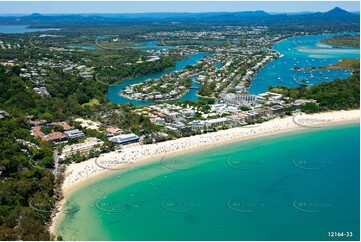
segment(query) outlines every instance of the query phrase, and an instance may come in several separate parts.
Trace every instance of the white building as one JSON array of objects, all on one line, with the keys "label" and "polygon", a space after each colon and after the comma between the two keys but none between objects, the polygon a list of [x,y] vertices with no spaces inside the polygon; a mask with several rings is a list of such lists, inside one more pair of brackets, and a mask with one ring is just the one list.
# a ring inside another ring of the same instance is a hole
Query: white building
[{"label": "white building", "polygon": [[92,150],[97,150],[104,142],[94,137],[90,137],[92,138],[88,138],[82,143],[74,144],[65,146],[62,151],[62,155],[59,157],[62,159],[64,159],[69,156],[77,153],[86,154],[90,152]]}]

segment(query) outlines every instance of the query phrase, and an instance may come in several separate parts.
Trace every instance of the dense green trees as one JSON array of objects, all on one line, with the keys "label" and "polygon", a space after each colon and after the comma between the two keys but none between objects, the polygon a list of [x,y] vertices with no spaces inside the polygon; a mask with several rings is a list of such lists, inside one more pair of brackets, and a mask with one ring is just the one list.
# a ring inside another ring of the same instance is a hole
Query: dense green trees
[{"label": "dense green trees", "polygon": [[339,36],[333,36],[333,37],[321,40],[322,43],[333,45],[335,47],[347,46],[356,48],[360,48],[360,36],[358,35],[343,35]]},{"label": "dense green trees", "polygon": [[50,170],[43,168],[53,166],[52,153],[47,144],[43,143],[39,143],[39,149],[33,149],[19,142],[15,142],[15,138],[33,141],[28,132],[29,126],[25,123],[23,117],[17,118],[7,118],[0,121],[0,185],[0,240],[50,240],[51,238],[49,233],[44,225],[49,218],[51,210],[54,204],[55,177]]},{"label": "dense green trees", "polygon": [[107,84],[114,84],[119,82],[127,78],[131,78],[136,77],[142,75],[154,73],[163,71],[167,69],[175,67],[177,61],[186,58],[178,55],[170,55],[172,56],[167,56],[155,61],[150,62],[144,61],[141,63],[132,64],[130,65],[116,59],[109,60],[109,62],[114,64],[111,66],[116,66],[116,68],[108,67],[102,68],[97,68],[96,71],[95,78],[100,81]]},{"label": "dense green trees", "polygon": [[276,87],[269,87],[269,90],[283,94],[294,99],[313,99],[317,100],[319,104],[319,109],[317,110],[313,105],[309,104],[302,108],[306,111],[311,112],[334,110],[360,109],[360,70],[355,70],[352,76],[346,79],[337,79],[331,82],[326,82],[315,85],[305,88],[298,88]]}]

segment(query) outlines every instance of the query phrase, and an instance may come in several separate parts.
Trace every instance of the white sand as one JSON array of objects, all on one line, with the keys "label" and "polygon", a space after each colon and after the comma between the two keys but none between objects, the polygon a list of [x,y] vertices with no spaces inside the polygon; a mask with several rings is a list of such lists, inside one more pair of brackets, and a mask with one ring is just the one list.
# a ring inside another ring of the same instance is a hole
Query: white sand
[{"label": "white sand", "polygon": [[[111,170],[120,169],[136,164],[145,163],[156,159],[160,159],[166,155],[174,155],[178,152],[190,151],[231,142],[238,141],[295,130],[308,129],[342,123],[353,122],[359,122],[360,114],[360,110],[352,110],[350,111],[341,111],[313,114],[314,115],[298,114],[292,117],[278,118],[257,125],[234,128],[211,133],[177,139],[156,144],[143,145],[135,144],[125,146],[121,152],[112,152],[103,154],[97,159],[90,159],[80,163],[69,165],[66,170],[64,183],[62,188],[65,198],[73,191],[83,184],[88,182],[92,178],[108,175]],[[53,220],[53,224],[49,230],[53,232],[54,222],[59,213]],[[61,207],[61,201],[58,206]]]}]

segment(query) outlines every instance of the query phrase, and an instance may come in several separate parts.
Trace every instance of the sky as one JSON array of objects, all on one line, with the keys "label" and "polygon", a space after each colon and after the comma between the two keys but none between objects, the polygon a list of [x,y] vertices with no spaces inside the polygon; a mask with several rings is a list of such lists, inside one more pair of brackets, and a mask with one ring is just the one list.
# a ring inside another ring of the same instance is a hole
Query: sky
[{"label": "sky", "polygon": [[67,1],[56,2],[40,1],[36,2],[32,1],[21,2],[7,1],[0,0],[0,14],[27,14],[36,13],[45,14],[68,13],[135,13],[158,12],[229,12],[243,11],[262,10],[268,12],[290,12],[315,11],[325,12],[335,7],[339,7],[348,11],[360,11],[360,3],[357,1],[279,1],[238,1],[240,2],[233,1],[229,2],[223,1],[201,1],[197,2],[191,1],[182,2],[170,1],[130,1],[126,2],[84,1],[73,2]]}]

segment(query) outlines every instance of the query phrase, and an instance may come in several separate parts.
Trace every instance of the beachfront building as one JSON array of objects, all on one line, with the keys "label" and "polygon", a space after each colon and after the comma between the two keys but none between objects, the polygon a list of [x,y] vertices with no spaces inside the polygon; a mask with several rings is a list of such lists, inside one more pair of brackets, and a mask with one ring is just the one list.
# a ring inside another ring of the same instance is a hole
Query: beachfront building
[{"label": "beachfront building", "polygon": [[123,145],[126,144],[137,142],[139,141],[139,137],[136,135],[132,133],[128,134],[123,134],[116,136],[108,138],[108,140],[117,144]]},{"label": "beachfront building", "polygon": [[285,108],[284,106],[279,105],[275,105],[268,108],[270,110],[270,114],[278,114],[283,112]]},{"label": "beachfront building", "polygon": [[206,121],[198,120],[194,120],[190,122],[189,123],[190,126],[192,130],[202,129],[206,127],[210,127],[215,126],[224,125],[231,122],[233,120],[229,118],[224,117],[226,118],[220,118],[205,120]]},{"label": "beachfront building", "polygon": [[206,126],[213,126],[224,125],[230,122],[231,120],[229,118],[223,117],[225,118],[219,118],[206,120],[205,123]]},{"label": "beachfront building", "polygon": [[205,122],[201,120],[194,120],[190,122],[189,123],[189,124],[192,130],[195,130],[203,128],[205,126]]},{"label": "beachfront building", "polygon": [[236,113],[229,116],[227,117],[229,118],[233,121],[231,122],[237,123],[246,124],[246,121],[249,117],[250,116],[245,113],[239,112],[241,113]]},{"label": "beachfront building", "polygon": [[71,138],[80,139],[84,138],[85,134],[81,131],[79,129],[75,129],[73,130],[69,130],[64,132],[64,133],[69,139]]},{"label": "beachfront building", "polygon": [[81,154],[87,154],[92,150],[99,150],[101,145],[103,145],[104,142],[95,137],[92,137],[85,139],[85,141],[81,143],[76,144],[68,145],[65,146],[62,151],[62,155],[60,157],[61,159],[65,159],[67,157],[71,155],[76,154],[79,152]]}]

